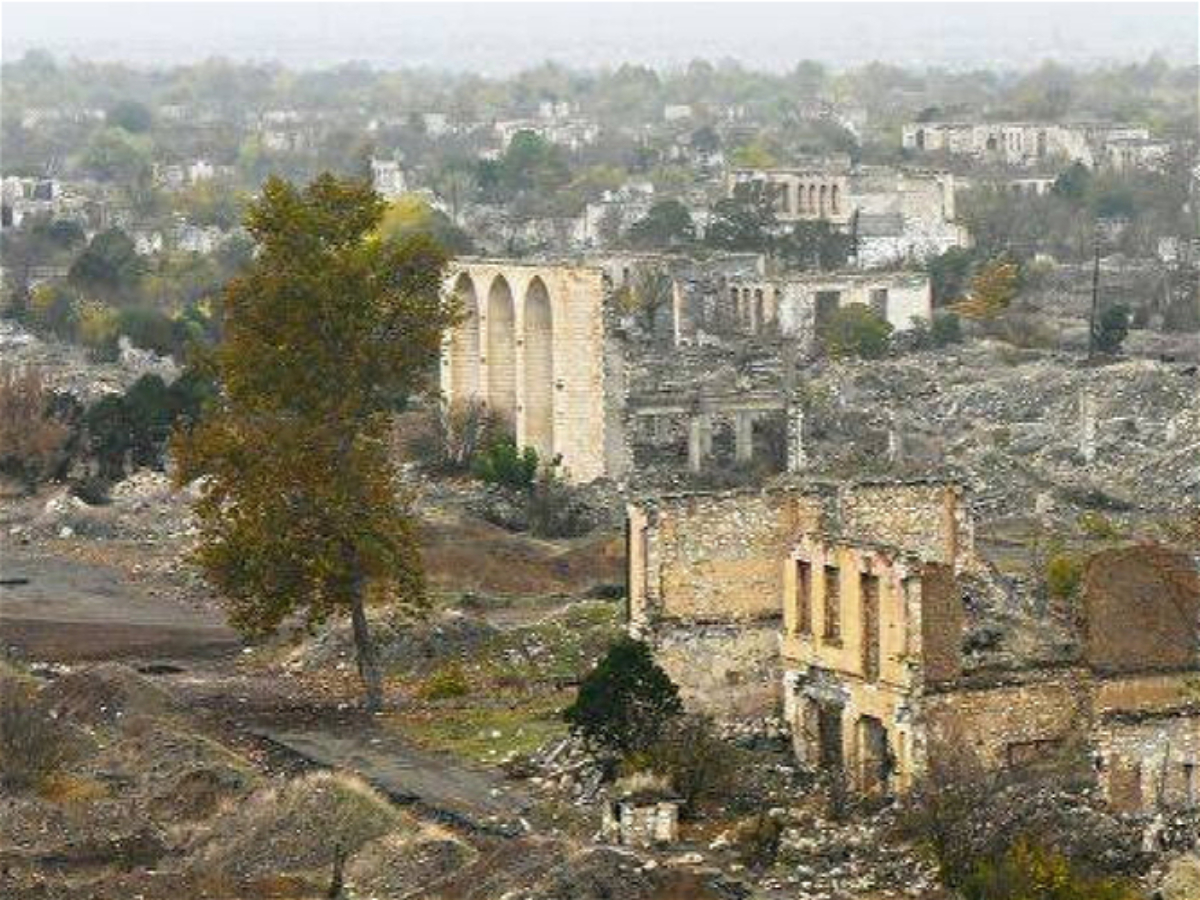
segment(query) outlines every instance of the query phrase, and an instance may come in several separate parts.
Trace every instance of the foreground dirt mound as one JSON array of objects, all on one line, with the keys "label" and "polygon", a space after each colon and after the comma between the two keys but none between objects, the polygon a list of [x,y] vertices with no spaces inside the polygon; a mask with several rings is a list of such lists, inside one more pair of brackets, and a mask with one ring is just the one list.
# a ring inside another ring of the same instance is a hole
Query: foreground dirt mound
[{"label": "foreground dirt mound", "polygon": [[130,668],[116,663],[103,663],[72,672],[50,683],[41,693],[41,703],[52,714],[86,724],[111,724],[136,717],[153,717],[170,711],[174,705],[173,698],[164,690]]},{"label": "foreground dirt mound", "polygon": [[473,849],[444,831],[427,827],[418,834],[391,833],[365,846],[354,858],[347,868],[347,881],[355,890],[356,895],[387,899],[425,896],[438,883],[461,871],[478,856]]},{"label": "foreground dirt mound", "polygon": [[739,896],[736,886],[723,881],[724,892],[719,893],[700,876],[659,866],[650,868],[634,853],[613,847],[592,847],[581,850],[565,841],[530,838],[504,844],[439,886],[434,896],[467,900],[492,900],[503,897],[513,900],[686,900],[716,900],[720,897]]},{"label": "foreground dirt mound", "polygon": [[550,541],[512,532],[467,515],[426,510],[420,526],[422,557],[430,584],[434,589],[451,592],[475,592],[498,595],[534,596],[555,593],[581,595],[599,586],[623,583],[623,536],[602,532],[569,541]]},{"label": "foreground dirt mound", "polygon": [[192,867],[197,871],[244,881],[303,873],[328,872],[337,854],[353,855],[367,843],[393,831],[413,833],[413,821],[393,808],[383,797],[357,778],[321,772],[288,782],[281,787],[265,788],[213,822],[211,837],[193,854]]}]

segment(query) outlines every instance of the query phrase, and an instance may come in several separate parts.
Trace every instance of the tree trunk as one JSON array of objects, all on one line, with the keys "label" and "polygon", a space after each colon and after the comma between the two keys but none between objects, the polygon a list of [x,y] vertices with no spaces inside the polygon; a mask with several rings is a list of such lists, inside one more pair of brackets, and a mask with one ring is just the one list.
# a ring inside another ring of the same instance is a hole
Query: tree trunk
[{"label": "tree trunk", "polygon": [[364,605],[364,583],[360,578],[355,587],[352,608],[352,622],[358,669],[365,691],[365,708],[370,712],[378,712],[382,706],[382,681],[376,648],[370,633]]}]

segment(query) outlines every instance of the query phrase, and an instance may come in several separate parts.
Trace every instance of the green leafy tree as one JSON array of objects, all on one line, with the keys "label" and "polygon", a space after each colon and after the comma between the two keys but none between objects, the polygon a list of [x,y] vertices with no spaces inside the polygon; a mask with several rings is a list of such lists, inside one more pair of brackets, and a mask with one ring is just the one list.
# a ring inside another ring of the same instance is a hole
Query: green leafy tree
[{"label": "green leafy tree", "polygon": [[83,167],[98,177],[124,185],[133,185],[148,174],[151,168],[151,154],[148,139],[130,134],[119,128],[107,128],[94,134],[85,147],[82,160]]},{"label": "green leafy tree", "polygon": [[821,337],[826,354],[834,358],[855,357],[866,359],[877,359],[883,357],[888,349],[893,326],[865,305],[855,303],[843,306],[830,315],[821,328]]},{"label": "green leafy tree", "polygon": [[967,288],[974,263],[973,253],[966,249],[953,247],[940,254],[930,258],[925,265],[930,280],[933,303],[935,307],[947,305],[960,299]]},{"label": "green leafy tree", "polygon": [[670,199],[657,202],[650,208],[644,218],[632,224],[628,231],[629,244],[639,249],[675,249],[689,245],[695,240],[695,227],[688,209],[678,200]]},{"label": "green leafy tree", "polygon": [[721,200],[713,207],[713,218],[705,232],[705,243],[714,248],[733,251],[767,252],[773,247],[776,218],[774,207],[776,190],[766,183],[752,182],[738,186],[733,196]]},{"label": "green leafy tree", "polygon": [[1096,325],[1095,346],[1100,352],[1108,354],[1115,354],[1119,352],[1128,334],[1130,322],[1130,315],[1128,307],[1124,304],[1119,303],[1106,307],[1100,314]]},{"label": "green leafy tree", "polygon": [[260,249],[252,264],[225,289],[223,340],[213,354],[223,392],[195,426],[178,438],[180,480],[208,476],[195,510],[200,534],[197,561],[224,598],[231,623],[248,634],[268,634],[296,612],[313,625],[348,610],[368,709],[382,704],[382,678],[366,612],[368,590],[416,610],[425,604],[424,580],[411,518],[395,480],[391,453],[393,418],[397,399],[426,386],[445,329],[454,318],[440,290],[447,257],[426,235],[388,243],[375,235],[386,205],[365,183],[323,175],[302,189],[272,177],[247,215],[247,227]]},{"label": "green leafy tree", "polygon": [[142,103],[132,100],[122,100],[115,104],[107,111],[105,119],[108,124],[122,129],[133,134],[139,134],[149,131],[152,125],[152,115],[150,110]]},{"label": "green leafy tree", "polygon": [[789,233],[777,241],[776,250],[782,259],[798,268],[807,269],[830,270],[845,267],[848,263],[853,247],[853,237],[837,229],[827,220],[796,222]]},{"label": "green leafy tree", "polygon": [[425,200],[417,195],[409,194],[396,200],[387,208],[379,227],[379,234],[387,241],[403,241],[421,233],[431,237],[447,251],[454,254],[469,254],[475,251],[474,244],[469,235],[456,225],[441,211],[434,208]]},{"label": "green leafy tree", "polygon": [[84,294],[111,302],[130,298],[135,294],[144,273],[144,265],[133,243],[122,230],[114,228],[97,234],[71,266],[68,273],[68,281]]},{"label": "green leafy tree", "polygon": [[683,710],[677,687],[653,659],[649,647],[640,641],[625,636],[611,645],[606,655],[585,678],[580,686],[576,700],[564,712],[565,720],[589,741],[608,750],[622,754],[644,752],[658,740],[668,722],[681,714]]},{"label": "green leafy tree", "polygon": [[1091,185],[1091,170],[1081,162],[1076,161],[1056,178],[1052,188],[1055,194],[1075,202],[1081,202],[1086,199]]}]

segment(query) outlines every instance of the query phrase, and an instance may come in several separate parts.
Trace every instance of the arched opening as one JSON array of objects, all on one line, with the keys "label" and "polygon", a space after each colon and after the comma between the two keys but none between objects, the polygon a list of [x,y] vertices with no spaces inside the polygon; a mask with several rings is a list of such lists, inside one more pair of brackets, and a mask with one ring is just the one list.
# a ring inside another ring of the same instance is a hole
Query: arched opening
[{"label": "arched opening", "polygon": [[758,333],[762,331],[765,325],[764,318],[764,301],[763,290],[760,288],[755,290],[754,297],[753,316],[751,328],[754,333]]},{"label": "arched opening", "polygon": [[833,185],[830,190],[830,207],[832,215],[838,215],[840,212],[840,193],[838,185]]},{"label": "arched opening", "polygon": [[810,215],[817,214],[816,186],[811,184],[810,183],[808,190],[808,211]]},{"label": "arched opening", "polygon": [[553,315],[547,290],[541,279],[535,277],[527,288],[524,304],[524,329],[523,436],[524,444],[535,449],[542,460],[549,461],[553,455],[553,402],[554,380],[552,345],[553,329]]},{"label": "arched opening", "polygon": [[479,307],[474,283],[469,274],[463,272],[455,282],[454,293],[460,305],[459,311],[462,318],[453,331],[451,338],[449,400],[466,400],[478,396],[480,390],[479,367],[480,356]]},{"label": "arched opening", "polygon": [[916,133],[916,145],[918,149],[923,150],[925,149],[925,133],[924,129],[918,129]]},{"label": "arched opening", "polygon": [[487,342],[488,402],[491,409],[507,419],[510,424],[515,424],[516,398],[516,367],[514,305],[511,289],[503,276],[497,276],[491,286],[488,296],[487,321]]},{"label": "arched opening", "polygon": [[827,185],[822,184],[819,189],[819,216],[823,218],[826,214],[827,206]]}]

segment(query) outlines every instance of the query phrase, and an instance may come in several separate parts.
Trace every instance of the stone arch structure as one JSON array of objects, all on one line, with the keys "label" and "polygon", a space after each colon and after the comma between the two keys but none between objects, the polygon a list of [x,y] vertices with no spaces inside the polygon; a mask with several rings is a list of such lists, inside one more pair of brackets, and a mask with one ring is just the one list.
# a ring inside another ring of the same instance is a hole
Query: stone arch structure
[{"label": "stone arch structure", "polygon": [[817,198],[817,189],[814,184],[810,184],[808,188],[808,212],[815,215],[818,211]]},{"label": "stone arch structure", "polygon": [[517,376],[515,306],[512,290],[503,275],[497,275],[492,282],[488,293],[486,320],[486,365],[487,375],[486,400],[492,410],[515,424],[517,408]]},{"label": "stone arch structure", "polygon": [[523,432],[518,435],[522,444],[533,447],[542,459],[552,459],[554,451],[554,426],[553,405],[554,383],[553,334],[553,313],[548,291],[543,280],[536,275],[529,283],[525,291],[523,310],[522,347],[523,351],[521,415],[517,421]]},{"label": "stone arch structure", "polygon": [[830,188],[830,213],[835,216],[840,214],[840,193],[839,186],[835,184]]},{"label": "stone arch structure", "polygon": [[450,265],[444,289],[461,297],[466,316],[444,338],[441,359],[441,383],[444,401],[479,400],[511,419],[518,444],[535,448],[543,461],[561,458],[561,474],[570,481],[581,482],[605,476],[619,478],[628,470],[630,454],[624,436],[624,367],[621,357],[621,344],[610,324],[611,286],[599,266],[516,262],[512,260],[459,258]]},{"label": "stone arch structure", "polygon": [[464,272],[455,280],[453,292],[460,304],[461,324],[452,332],[450,340],[450,353],[452,360],[453,383],[450,390],[458,396],[476,396],[481,393],[480,372],[480,310],[475,285],[469,274]]},{"label": "stone arch structure", "polygon": [[819,202],[818,213],[820,217],[824,217],[827,212],[827,186],[823,183],[819,189]]}]

